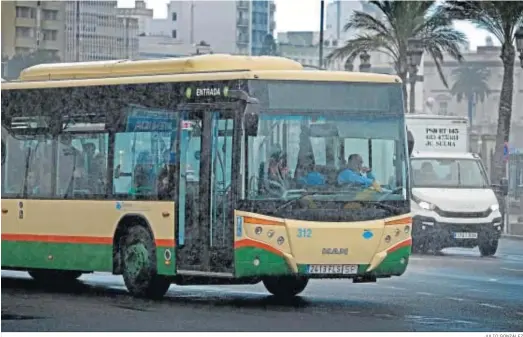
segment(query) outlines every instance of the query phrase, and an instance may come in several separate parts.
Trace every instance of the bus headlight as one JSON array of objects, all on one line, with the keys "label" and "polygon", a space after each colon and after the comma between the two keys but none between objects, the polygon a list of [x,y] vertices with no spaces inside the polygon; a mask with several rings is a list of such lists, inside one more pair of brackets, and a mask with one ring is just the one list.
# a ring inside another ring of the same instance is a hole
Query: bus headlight
[{"label": "bus headlight", "polygon": [[499,204],[494,204],[490,206],[491,211],[492,211],[494,212],[499,210]]}]

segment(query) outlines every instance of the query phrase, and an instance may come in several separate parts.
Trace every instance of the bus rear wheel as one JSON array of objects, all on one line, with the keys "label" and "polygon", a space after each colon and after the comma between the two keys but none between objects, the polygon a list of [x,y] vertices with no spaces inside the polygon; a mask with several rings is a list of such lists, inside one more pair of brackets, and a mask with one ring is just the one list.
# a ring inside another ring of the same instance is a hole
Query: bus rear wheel
[{"label": "bus rear wheel", "polygon": [[124,240],[124,244],[121,251],[123,264],[123,276],[125,284],[128,290],[133,296],[137,297],[158,299],[164,296],[168,289],[171,283],[168,278],[157,274],[155,247],[152,237],[144,227],[139,226],[135,226],[130,228]]},{"label": "bus rear wheel", "polygon": [[308,278],[303,277],[291,276],[284,276],[282,277],[273,277],[264,279],[263,282],[264,285],[267,290],[276,297],[287,298],[293,297],[301,293],[306,287],[308,283]]},{"label": "bus rear wheel", "polygon": [[63,270],[54,270],[38,269],[27,271],[31,277],[38,282],[48,285],[65,285],[70,284],[76,281],[83,273],[79,271]]}]

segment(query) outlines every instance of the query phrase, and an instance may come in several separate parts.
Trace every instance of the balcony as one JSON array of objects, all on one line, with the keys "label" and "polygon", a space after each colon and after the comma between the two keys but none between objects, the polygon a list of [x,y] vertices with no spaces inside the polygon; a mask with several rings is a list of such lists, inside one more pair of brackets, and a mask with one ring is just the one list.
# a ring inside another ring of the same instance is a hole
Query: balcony
[{"label": "balcony", "polygon": [[271,2],[269,6],[270,12],[272,12],[272,13],[276,11],[276,4],[273,2]]},{"label": "balcony", "polygon": [[249,9],[249,1],[246,1],[242,0],[237,2],[237,8],[242,9]]},{"label": "balcony", "polygon": [[242,34],[238,34],[236,42],[238,46],[244,46],[249,44],[249,39],[247,35]]},{"label": "balcony", "polygon": [[249,27],[249,20],[244,18],[238,18],[237,21],[237,26],[244,27]]}]

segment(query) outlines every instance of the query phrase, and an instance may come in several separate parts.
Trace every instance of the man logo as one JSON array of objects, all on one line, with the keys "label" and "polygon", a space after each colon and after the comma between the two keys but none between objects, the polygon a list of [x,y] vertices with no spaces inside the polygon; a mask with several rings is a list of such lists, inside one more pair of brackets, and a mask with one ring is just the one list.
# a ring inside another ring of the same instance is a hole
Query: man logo
[{"label": "man logo", "polygon": [[322,251],[322,255],[348,255],[348,248],[323,248]]}]

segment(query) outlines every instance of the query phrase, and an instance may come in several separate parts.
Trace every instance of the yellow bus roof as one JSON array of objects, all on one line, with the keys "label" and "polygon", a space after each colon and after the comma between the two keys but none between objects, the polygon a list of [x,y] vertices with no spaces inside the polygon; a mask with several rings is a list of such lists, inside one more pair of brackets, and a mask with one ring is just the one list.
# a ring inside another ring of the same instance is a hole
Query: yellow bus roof
[{"label": "yellow bus roof", "polygon": [[145,76],[172,74],[178,74],[225,71],[268,70],[299,70],[303,69],[301,64],[293,60],[281,57],[261,56],[251,57],[247,56],[220,54],[210,54],[190,57],[147,60],[120,60],[89,62],[45,64],[33,66],[23,70],[20,76],[20,81],[51,80],[101,78],[129,76]]},{"label": "yellow bus roof", "polygon": [[62,63],[37,65],[24,70],[20,76],[20,81],[2,82],[1,89],[19,89],[88,86],[172,82],[210,81],[246,79],[317,81],[382,83],[402,83],[398,76],[381,74],[338,71],[304,70],[301,64],[287,58],[266,56],[247,56],[214,54],[183,58],[132,61],[128,60],[121,60],[94,62]]}]

